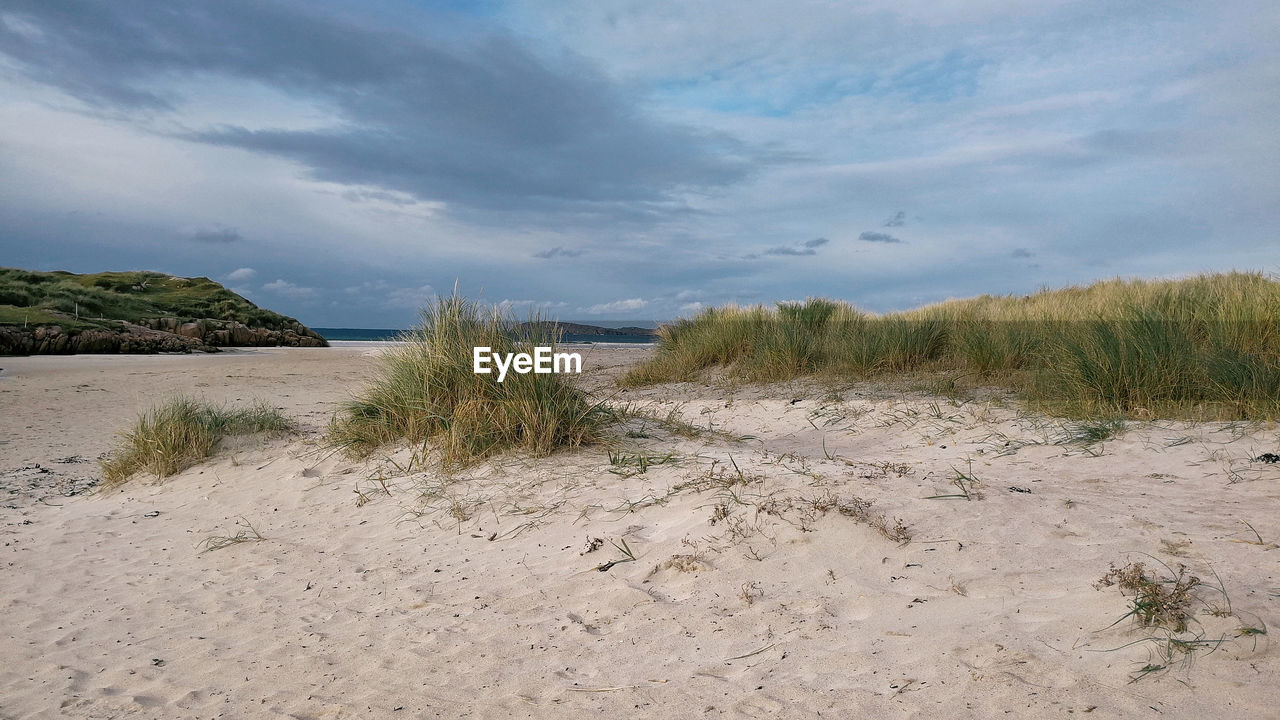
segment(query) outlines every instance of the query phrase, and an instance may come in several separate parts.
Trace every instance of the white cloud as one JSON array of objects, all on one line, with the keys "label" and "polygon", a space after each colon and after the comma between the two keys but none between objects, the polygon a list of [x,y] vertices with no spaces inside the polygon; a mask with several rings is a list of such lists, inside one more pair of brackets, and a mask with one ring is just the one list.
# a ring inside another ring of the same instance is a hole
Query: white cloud
[{"label": "white cloud", "polygon": [[648,302],[639,298],[632,298],[589,306],[582,311],[588,314],[597,315],[609,313],[624,312],[639,310],[647,306]]},{"label": "white cloud", "polygon": [[504,299],[494,304],[494,308],[501,313],[524,312],[534,311],[543,312],[559,309],[567,306],[567,303],[562,301],[558,302],[521,299],[516,300],[508,299]]},{"label": "white cloud", "polygon": [[302,286],[280,279],[263,285],[263,290],[285,297],[295,300],[308,300],[312,299],[316,296],[317,292],[314,288]]},{"label": "white cloud", "polygon": [[251,280],[258,274],[255,269],[248,267],[241,267],[227,274],[226,279],[232,282],[241,282]]}]

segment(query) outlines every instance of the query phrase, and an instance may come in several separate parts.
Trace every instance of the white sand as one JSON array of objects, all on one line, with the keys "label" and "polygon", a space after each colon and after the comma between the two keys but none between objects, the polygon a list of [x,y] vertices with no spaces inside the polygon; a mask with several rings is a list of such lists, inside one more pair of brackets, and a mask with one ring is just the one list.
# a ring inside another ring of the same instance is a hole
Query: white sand
[{"label": "white sand", "polygon": [[[394,449],[369,463],[352,463],[314,444],[330,413],[372,368],[365,348],[246,351],[206,357],[0,358],[0,658],[0,717],[665,717],[1060,717],[1263,718],[1280,708],[1280,661],[1269,635],[1235,636],[1238,627],[1280,628],[1280,468],[1248,460],[1280,446],[1276,427],[1140,423],[1090,452],[1057,443],[1058,423],[991,402],[964,403],[860,387],[833,399],[825,388],[801,383],[758,388],[688,384],[621,393],[609,385],[610,375],[648,350],[619,348],[585,350],[586,386],[616,402],[637,402],[736,437],[681,438],[651,423],[630,422],[615,441],[630,451],[678,459],[623,478],[600,447],[535,460],[507,456],[454,475],[400,472],[412,453]],[[162,482],[136,480],[112,493],[76,494],[97,475],[94,459],[142,408],[176,390],[222,400],[264,398],[302,422],[300,438],[230,442],[206,463]],[[1230,616],[1220,593],[1201,587],[1193,629],[1215,645],[1133,683],[1137,669],[1159,660],[1160,631],[1122,620],[1129,603],[1116,588],[1093,588],[1111,563],[1155,560],[1186,566],[1229,596]],[[854,519],[812,505],[862,498],[908,526],[913,540],[897,545]],[[201,541],[245,530],[249,522],[267,539],[201,553]],[[954,468],[971,471],[984,499],[924,499],[953,492]],[[592,568],[624,556],[610,544],[624,540],[639,559],[599,572]],[[709,471],[728,487],[707,488]],[[591,537],[605,542],[585,555]]]}]

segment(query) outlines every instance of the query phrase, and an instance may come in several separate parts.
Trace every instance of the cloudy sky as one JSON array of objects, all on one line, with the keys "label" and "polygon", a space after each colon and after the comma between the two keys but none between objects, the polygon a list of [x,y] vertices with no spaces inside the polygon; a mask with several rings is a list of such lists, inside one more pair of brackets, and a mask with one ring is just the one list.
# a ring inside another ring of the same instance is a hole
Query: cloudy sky
[{"label": "cloudy sky", "polygon": [[710,305],[832,296],[878,311],[986,292],[1015,293],[1115,276],[1162,276],[1238,268],[1280,273],[1280,5],[1275,2],[1088,2],[956,0],[633,2],[623,0],[362,2],[0,0],[0,265],[80,271],[141,268],[217,278],[258,303],[320,326],[403,327],[426,298],[451,289],[523,312],[533,305],[565,320],[665,320]]}]

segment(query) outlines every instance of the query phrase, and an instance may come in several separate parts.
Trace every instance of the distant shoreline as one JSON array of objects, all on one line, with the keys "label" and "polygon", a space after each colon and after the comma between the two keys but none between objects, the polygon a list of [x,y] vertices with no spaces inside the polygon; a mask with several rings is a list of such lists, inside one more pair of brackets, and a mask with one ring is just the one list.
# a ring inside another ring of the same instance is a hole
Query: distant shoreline
[{"label": "distant shoreline", "polygon": [[[644,328],[627,328],[619,329],[591,326],[573,323],[561,323],[562,331],[559,342],[566,344],[651,344],[656,342],[656,335]],[[335,328],[317,327],[312,329],[330,342],[394,343],[405,330],[395,329],[361,328]]]}]

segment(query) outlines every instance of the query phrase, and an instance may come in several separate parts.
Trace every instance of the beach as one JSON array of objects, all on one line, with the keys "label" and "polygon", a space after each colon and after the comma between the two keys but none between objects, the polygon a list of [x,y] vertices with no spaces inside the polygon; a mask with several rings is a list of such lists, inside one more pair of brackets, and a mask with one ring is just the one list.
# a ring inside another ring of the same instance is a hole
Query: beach
[{"label": "beach", "polygon": [[[628,409],[605,442],[537,458],[507,453],[449,473],[419,459],[419,447],[389,446],[366,461],[352,461],[320,442],[329,419],[375,370],[377,346],[355,343],[329,348],[238,349],[212,355],[0,357],[0,613],[0,718],[709,717],[1271,717],[1280,703],[1280,662],[1269,632],[1280,616],[1280,466],[1255,459],[1280,447],[1275,423],[1131,421],[1119,435],[1092,443],[1065,421],[1028,411],[1006,392],[947,397],[898,384],[804,380],[757,385],[719,378],[622,390],[614,379],[653,352],[652,346],[583,346],[580,385],[595,400]],[[162,481],[140,476],[116,489],[99,490],[97,460],[141,411],[178,392],[222,402],[264,401],[298,424],[294,435],[226,439],[210,459]],[[1138,623],[1131,597],[1103,577],[1138,561],[1157,579],[1196,576],[1186,633]]]}]

